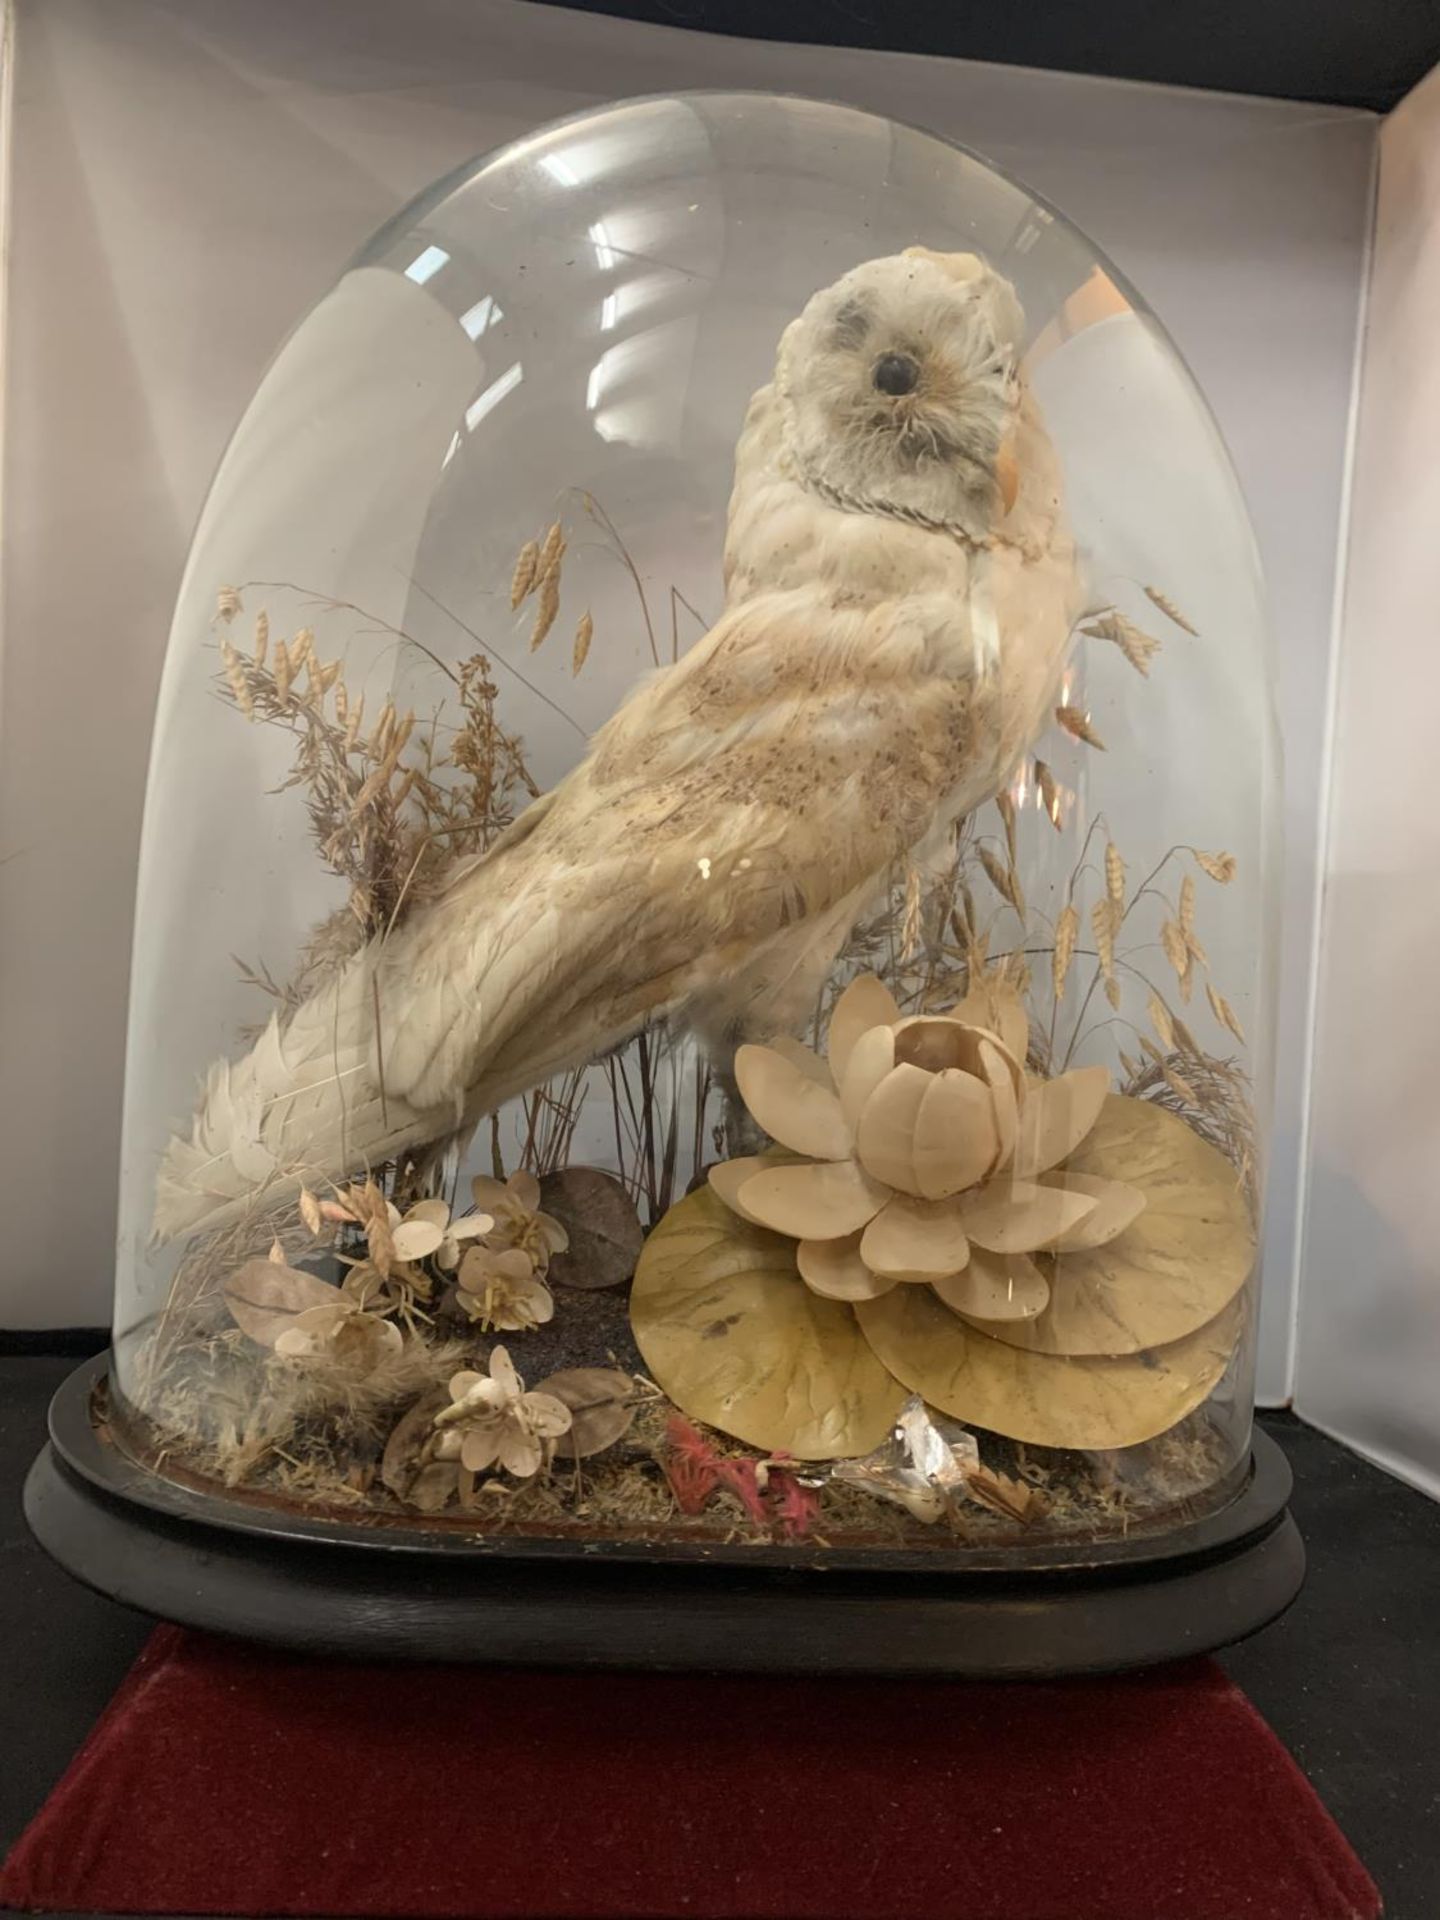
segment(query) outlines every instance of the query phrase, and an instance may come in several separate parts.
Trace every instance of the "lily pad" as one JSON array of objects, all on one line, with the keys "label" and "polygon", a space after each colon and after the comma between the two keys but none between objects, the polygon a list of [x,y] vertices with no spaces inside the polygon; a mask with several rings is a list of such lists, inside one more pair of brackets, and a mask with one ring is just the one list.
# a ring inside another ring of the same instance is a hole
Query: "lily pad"
[{"label": "lily pad", "polygon": [[902,1286],[878,1299],[858,1303],[853,1309],[875,1353],[891,1373],[936,1408],[967,1424],[1035,1445],[1085,1450],[1130,1447],[1168,1430],[1206,1399],[1223,1373],[1243,1328],[1243,1313],[1236,1303],[1189,1337],[1143,1354],[1119,1357],[1059,1356],[1025,1351],[960,1320],[928,1287]]},{"label": "lily pad", "polygon": [[[740,1219],[706,1188],[673,1206],[648,1239],[635,1275],[630,1305],[634,1335],[652,1377],[683,1412],[750,1445],[815,1460],[864,1454],[876,1448],[892,1426],[906,1395],[865,1341],[849,1305],[812,1294],[797,1273],[795,1242]],[[952,1326],[960,1323],[936,1304]]]},{"label": "lily pad", "polygon": [[1256,1244],[1248,1206],[1235,1167],[1181,1119],[1150,1102],[1114,1095],[1106,1099],[1096,1126],[1060,1171],[1041,1180],[1058,1184],[1069,1174],[1123,1183],[1145,1195],[1144,1209],[1116,1238],[1091,1249],[1035,1258],[1051,1287],[1049,1306],[1037,1317],[1001,1323],[969,1319],[995,1338],[1038,1354],[1128,1356],[1177,1341],[1208,1325],[1241,1292],[1254,1267]]}]

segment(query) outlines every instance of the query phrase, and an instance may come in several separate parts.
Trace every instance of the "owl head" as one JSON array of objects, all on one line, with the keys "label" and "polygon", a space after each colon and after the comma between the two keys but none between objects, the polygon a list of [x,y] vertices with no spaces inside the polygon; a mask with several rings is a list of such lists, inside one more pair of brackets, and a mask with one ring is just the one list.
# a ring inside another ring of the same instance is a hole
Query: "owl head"
[{"label": "owl head", "polygon": [[942,254],[918,247],[863,264],[813,297],[782,337],[775,374],[786,448],[802,482],[837,504],[956,528],[976,539],[992,531],[1014,500],[1015,470],[1010,445],[1019,399],[1018,363],[1024,318],[1012,286],[972,254]]}]

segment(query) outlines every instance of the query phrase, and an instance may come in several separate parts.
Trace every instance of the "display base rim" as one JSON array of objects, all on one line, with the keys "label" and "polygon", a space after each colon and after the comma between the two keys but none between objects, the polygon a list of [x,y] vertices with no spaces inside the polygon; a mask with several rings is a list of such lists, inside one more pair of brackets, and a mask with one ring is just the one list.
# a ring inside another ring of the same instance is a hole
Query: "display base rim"
[{"label": "display base rim", "polygon": [[588,1667],[1030,1678],[1117,1671],[1210,1652],[1266,1626],[1291,1603],[1304,1579],[1304,1548],[1286,1506],[1291,1480],[1282,1452],[1266,1434],[1254,1435],[1255,1470],[1227,1509],[1223,1542],[1208,1528],[1206,1549],[1079,1569],[968,1572],[951,1566],[929,1574],[839,1571],[808,1563],[791,1567],[587,1560],[582,1552],[544,1560],[398,1554],[340,1541],[245,1533],[163,1514],[77,1470],[64,1456],[84,1441],[72,1429],[77,1382],[96,1376],[92,1362],[62,1383],[52,1408],[52,1436],[32,1467],[25,1489],[25,1515],[40,1545],[74,1577],[113,1600],[180,1625],[311,1654],[358,1659]]}]

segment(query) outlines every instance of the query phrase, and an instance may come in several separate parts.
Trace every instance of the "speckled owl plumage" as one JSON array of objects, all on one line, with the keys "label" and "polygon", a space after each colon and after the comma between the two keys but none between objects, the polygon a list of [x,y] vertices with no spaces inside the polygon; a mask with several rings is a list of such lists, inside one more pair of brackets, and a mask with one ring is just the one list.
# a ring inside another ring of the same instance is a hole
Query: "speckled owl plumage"
[{"label": "speckled owl plumage", "polygon": [[1064,513],[1058,462],[1019,366],[1021,315],[1011,286],[972,256],[917,251],[864,264],[813,298],[781,339],[775,380],[755,393],[738,445],[725,555],[726,611],[688,656],[645,680],[595,738],[588,756],[480,859],[458,868],[441,894],[365,949],[240,1060],[215,1063],[188,1136],[171,1140],[158,1175],[154,1231],[162,1238],[223,1226],[244,1211],[450,1135],[560,1070],[601,1054],[662,1016],[716,1037],[773,1035],[802,1018],[850,930],[905,858],[924,864],[957,820],[993,796],[1047,720],[1081,598],[1074,546]]}]

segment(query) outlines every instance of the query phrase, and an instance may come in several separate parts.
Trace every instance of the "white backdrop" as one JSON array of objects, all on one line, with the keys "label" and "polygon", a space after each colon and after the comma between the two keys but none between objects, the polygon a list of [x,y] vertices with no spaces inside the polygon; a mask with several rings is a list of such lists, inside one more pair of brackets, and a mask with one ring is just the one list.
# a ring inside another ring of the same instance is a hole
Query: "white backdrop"
[{"label": "white backdrop", "polygon": [[1440,369],[1434,353],[1440,302],[1440,73],[1439,69],[1385,122],[1340,655],[1320,986],[1318,999],[1297,1393],[1299,1411],[1440,1498],[1440,1042],[1429,970],[1440,947],[1440,813],[1435,804],[1439,489]]},{"label": "white backdrop", "polygon": [[1261,1366],[1262,1396],[1282,1400],[1291,1384],[1297,1194],[1316,922],[1318,831],[1331,671],[1331,606],[1377,123],[1365,114],[922,58],[703,37],[499,0],[149,0],[19,0],[6,391],[5,562],[0,640],[0,1203],[7,1226],[0,1263],[0,1327],[100,1323],[108,1314],[123,1029],[136,835],[159,660],[190,527],[222,445],[276,345],[372,230],[411,195],[475,153],[594,100],[686,86],[766,87],[829,96],[925,125],[980,149],[1061,205],[1136,280],[1180,345],[1215,407],[1250,500],[1271,587],[1287,754],[1286,952]]}]

